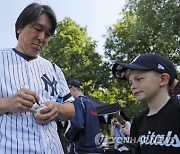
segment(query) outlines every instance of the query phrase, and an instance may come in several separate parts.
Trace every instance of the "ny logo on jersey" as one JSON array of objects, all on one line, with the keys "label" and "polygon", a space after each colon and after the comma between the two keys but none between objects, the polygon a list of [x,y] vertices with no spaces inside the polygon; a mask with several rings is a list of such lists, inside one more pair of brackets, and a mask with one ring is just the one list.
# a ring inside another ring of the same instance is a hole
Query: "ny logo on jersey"
[{"label": "ny logo on jersey", "polygon": [[49,89],[48,91],[48,85],[52,90],[51,95],[54,96],[55,96],[55,92],[57,95],[57,89],[56,88],[57,82],[53,76],[53,81],[50,80],[46,74],[42,74],[44,75],[40,78],[44,81],[45,87],[45,89],[48,93]]}]

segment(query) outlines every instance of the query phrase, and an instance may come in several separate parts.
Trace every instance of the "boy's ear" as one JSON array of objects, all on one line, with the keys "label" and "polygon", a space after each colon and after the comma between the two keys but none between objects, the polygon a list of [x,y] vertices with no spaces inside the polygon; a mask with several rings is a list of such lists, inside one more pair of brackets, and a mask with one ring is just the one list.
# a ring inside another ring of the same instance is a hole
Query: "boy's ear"
[{"label": "boy's ear", "polygon": [[166,73],[162,73],[164,74],[161,74],[161,80],[160,84],[161,86],[168,85],[169,84],[170,76],[170,75]]}]

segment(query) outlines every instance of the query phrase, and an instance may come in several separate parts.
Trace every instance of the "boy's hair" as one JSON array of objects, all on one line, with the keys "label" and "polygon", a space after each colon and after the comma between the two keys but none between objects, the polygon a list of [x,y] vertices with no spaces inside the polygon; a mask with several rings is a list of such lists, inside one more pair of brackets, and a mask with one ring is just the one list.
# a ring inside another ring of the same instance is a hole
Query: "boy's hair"
[{"label": "boy's hair", "polygon": [[166,58],[159,55],[160,54],[147,53],[149,54],[144,54],[137,57],[129,64],[123,63],[115,63],[112,68],[112,72],[115,77],[121,79],[127,79],[126,77],[126,73],[127,69],[136,70],[141,70],[148,71],[152,70],[158,72],[162,74],[162,73],[166,73],[170,75],[169,85],[171,85],[176,77],[177,77],[177,73],[175,68],[172,62]]},{"label": "boy's hair", "polygon": [[33,3],[29,5],[21,12],[21,13],[17,19],[16,24],[15,22],[15,27],[16,37],[18,41],[19,33],[17,33],[17,30],[24,28],[25,26],[34,22],[38,19],[40,15],[45,14],[48,16],[51,21],[51,35],[53,35],[55,31],[57,24],[56,16],[53,10],[47,5],[42,5],[37,3]]}]

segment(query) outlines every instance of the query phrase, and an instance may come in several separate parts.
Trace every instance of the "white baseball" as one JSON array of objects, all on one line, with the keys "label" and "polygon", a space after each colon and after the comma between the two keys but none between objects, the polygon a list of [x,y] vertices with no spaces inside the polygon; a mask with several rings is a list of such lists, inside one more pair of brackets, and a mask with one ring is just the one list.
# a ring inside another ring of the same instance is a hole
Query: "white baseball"
[{"label": "white baseball", "polygon": [[41,114],[40,111],[41,110],[47,107],[48,106],[42,105],[44,106],[41,106],[37,108],[35,113],[34,114],[35,118],[36,117]]}]

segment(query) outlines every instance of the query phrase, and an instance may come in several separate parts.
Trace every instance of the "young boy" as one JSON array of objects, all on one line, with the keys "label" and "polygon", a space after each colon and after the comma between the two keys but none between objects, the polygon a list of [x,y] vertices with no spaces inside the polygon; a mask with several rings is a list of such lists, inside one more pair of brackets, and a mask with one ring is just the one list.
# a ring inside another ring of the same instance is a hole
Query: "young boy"
[{"label": "young boy", "polygon": [[115,77],[122,79],[126,79],[129,81],[131,90],[136,99],[142,102],[146,102],[149,108],[145,111],[141,113],[134,118],[131,126],[131,130],[130,134],[134,141],[135,137],[139,145],[139,149],[138,152],[142,154],[180,154],[180,102],[175,98],[170,98],[168,91],[170,87],[174,80],[174,75],[172,70],[167,63],[167,59],[157,54],[144,54],[134,59],[130,64],[114,63],[112,71]]}]

